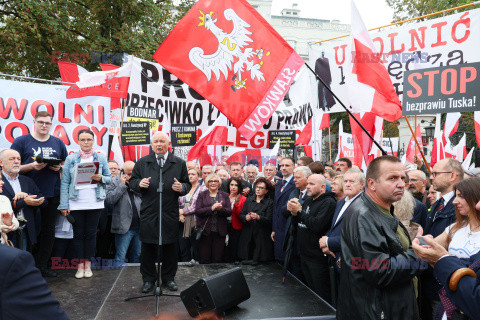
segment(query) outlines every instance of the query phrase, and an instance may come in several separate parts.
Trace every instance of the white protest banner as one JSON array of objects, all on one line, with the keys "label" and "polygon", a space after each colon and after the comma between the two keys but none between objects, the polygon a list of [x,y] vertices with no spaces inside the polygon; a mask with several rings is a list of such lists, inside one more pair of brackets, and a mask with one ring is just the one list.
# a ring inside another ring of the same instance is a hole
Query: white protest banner
[{"label": "white protest banner", "polygon": [[34,115],[39,111],[46,111],[53,115],[53,123],[50,134],[59,138],[64,142],[69,153],[79,150],[78,137],[78,131],[85,129],[91,129],[95,136],[94,148],[107,154],[108,144],[108,136],[110,105],[110,98],[100,97],[87,97],[71,99],[66,99],[66,92],[69,86],[42,84],[4,80],[0,79],[0,149],[9,148],[16,137],[27,134],[33,131],[33,125]]},{"label": "white protest banner", "polygon": [[[197,139],[201,139],[202,133],[210,127],[220,114],[217,108],[176,77],[170,73],[159,64],[140,59],[134,58],[126,106],[160,109],[159,122],[169,121],[173,124],[193,124],[197,126]],[[279,106],[272,117],[268,120],[260,131],[255,134],[253,138],[248,141],[238,133],[235,127],[229,124],[228,145],[249,148],[268,148],[268,130],[297,130],[298,134],[308,122],[314,112],[314,108],[308,103],[296,106],[288,100],[286,105],[283,101]]]},{"label": "white protest banner", "polygon": [[[398,156],[398,151],[399,139],[398,137],[395,137],[391,138],[383,138],[382,142],[382,146],[383,148],[389,155]],[[393,154],[392,155],[392,150],[393,150]]]},{"label": "white protest banner", "polygon": [[[382,60],[390,76],[396,91],[402,102],[404,71],[443,66],[458,65],[466,63],[480,62],[480,8],[430,20],[418,22],[376,33],[369,33],[378,53],[377,57],[362,57],[367,61]],[[316,73],[329,85],[334,93],[348,106],[346,86],[348,85],[346,77],[345,63],[352,55],[349,37],[341,40],[328,42],[323,45],[315,45],[310,48],[309,53],[310,65],[315,68]],[[316,89],[319,95],[320,107],[327,112],[343,112],[344,110],[323,87],[320,83]]]}]

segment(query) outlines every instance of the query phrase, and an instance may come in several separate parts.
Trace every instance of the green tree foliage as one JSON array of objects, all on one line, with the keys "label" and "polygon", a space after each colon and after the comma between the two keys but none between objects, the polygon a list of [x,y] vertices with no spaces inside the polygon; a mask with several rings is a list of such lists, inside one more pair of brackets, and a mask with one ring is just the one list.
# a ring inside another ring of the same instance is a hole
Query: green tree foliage
[{"label": "green tree foliage", "polygon": [[[400,21],[433,13],[470,3],[473,1],[467,0],[386,0],[388,5],[394,9],[394,21]],[[462,113],[462,117],[460,118],[458,132],[451,137],[453,145],[457,144],[465,131],[467,134],[467,146],[468,148],[476,146],[476,143],[474,131],[474,125],[473,112]],[[479,7],[478,6],[470,6],[446,13],[444,14],[447,15],[463,11],[471,10]],[[435,15],[427,18],[430,19],[438,18],[440,15]],[[444,123],[446,114],[442,114],[442,123]]]},{"label": "green tree foliage", "polygon": [[[433,13],[447,9],[456,7],[473,2],[469,0],[386,0],[387,4],[394,9],[394,21],[400,21]],[[461,9],[456,12],[470,10],[474,7],[466,7],[468,8]],[[440,16],[436,15],[434,16],[428,18],[430,19],[437,18]],[[455,11],[453,11],[446,14],[450,14]]]},{"label": "green tree foliage", "polygon": [[98,61],[92,64],[92,52],[112,54],[125,52],[152,61],[152,55],[174,26],[184,15],[193,4],[194,0],[176,0],[174,5],[172,0],[111,0],[107,1],[85,0],[0,0],[0,71],[5,73],[52,79],[59,78],[59,73],[55,58],[80,64],[90,70],[98,70]]}]

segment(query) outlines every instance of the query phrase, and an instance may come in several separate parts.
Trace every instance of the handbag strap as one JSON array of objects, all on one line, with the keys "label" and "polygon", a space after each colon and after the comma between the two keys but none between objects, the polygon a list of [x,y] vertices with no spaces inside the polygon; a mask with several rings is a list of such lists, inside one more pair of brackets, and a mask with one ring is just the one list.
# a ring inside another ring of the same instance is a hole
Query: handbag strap
[{"label": "handbag strap", "polygon": [[13,243],[9,240],[8,239],[6,236],[7,235],[3,232],[1,232],[2,237],[4,241],[5,245],[12,247],[14,247]]}]

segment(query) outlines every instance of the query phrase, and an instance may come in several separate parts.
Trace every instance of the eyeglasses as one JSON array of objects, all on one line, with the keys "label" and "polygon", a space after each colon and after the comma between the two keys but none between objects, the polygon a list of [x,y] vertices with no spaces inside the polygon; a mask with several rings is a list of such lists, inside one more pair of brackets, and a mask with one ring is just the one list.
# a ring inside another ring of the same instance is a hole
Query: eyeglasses
[{"label": "eyeglasses", "polygon": [[451,172],[433,172],[432,171],[431,176],[435,178],[438,174],[447,173],[453,173]]},{"label": "eyeglasses", "polygon": [[207,183],[218,183],[221,181],[217,180],[211,180]]},{"label": "eyeglasses", "polygon": [[263,190],[267,188],[266,187],[258,186],[256,186],[256,190],[257,189]]},{"label": "eyeglasses", "polygon": [[37,121],[36,122],[41,126],[48,126],[52,125],[52,122]]},{"label": "eyeglasses", "polygon": [[91,139],[79,139],[79,141],[83,143],[88,142],[92,142],[95,140]]}]

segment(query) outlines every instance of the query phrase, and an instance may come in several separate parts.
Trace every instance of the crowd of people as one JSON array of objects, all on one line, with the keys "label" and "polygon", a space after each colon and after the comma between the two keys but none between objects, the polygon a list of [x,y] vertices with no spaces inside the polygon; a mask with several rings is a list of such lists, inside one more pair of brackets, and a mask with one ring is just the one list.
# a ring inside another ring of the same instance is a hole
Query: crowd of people
[{"label": "crowd of people", "polygon": [[[478,282],[469,278],[479,271],[474,262],[480,258],[480,178],[464,170],[458,160],[446,159],[436,162],[430,174],[422,160],[417,160],[417,170],[404,166],[396,156],[382,156],[371,161],[365,174],[347,158],[340,158],[335,165],[313,161],[311,157],[292,158],[279,156],[278,164],[271,162],[260,164],[255,160],[244,166],[240,162],[200,167],[197,162],[182,160],[169,151],[170,141],[166,134],[158,131],[151,136],[151,153],[135,162],[126,161],[122,168],[95,150],[95,134],[86,128],[75,132],[79,150],[68,155],[64,143],[50,134],[52,116],[43,110],[35,115],[33,132],[17,138],[10,148],[0,152],[1,178],[0,182],[1,242],[32,253],[43,277],[56,277],[55,262],[67,260],[76,270],[77,279],[93,277],[92,258],[111,258],[115,266],[121,266],[126,262],[139,262],[143,283],[141,289],[145,294],[155,287],[157,279],[156,260],[162,261],[161,284],[171,291],[178,290],[175,278],[179,261],[189,264],[229,263],[251,265],[277,261],[327,302],[336,306],[338,319],[438,319],[474,319],[478,306],[468,306],[469,299],[478,299]],[[79,184],[77,167],[82,164],[94,163],[97,168],[89,183]],[[467,266],[473,272],[456,272]]]}]

